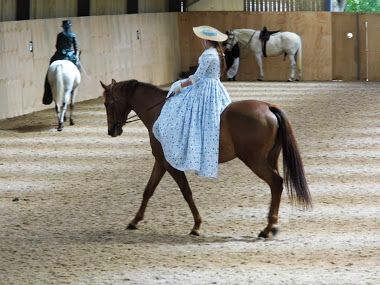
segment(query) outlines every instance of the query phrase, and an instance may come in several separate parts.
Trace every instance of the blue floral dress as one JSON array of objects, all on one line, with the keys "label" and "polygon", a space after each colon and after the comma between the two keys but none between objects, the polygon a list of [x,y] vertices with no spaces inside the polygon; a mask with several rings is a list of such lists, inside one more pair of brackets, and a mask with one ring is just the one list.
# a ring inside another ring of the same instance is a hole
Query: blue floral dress
[{"label": "blue floral dress", "polygon": [[[220,80],[220,60],[216,48],[208,48],[202,54],[199,59],[199,65],[197,71],[190,78],[193,84],[182,89],[181,92],[168,99],[162,109],[159,117],[153,125],[153,132],[155,136],[160,142],[162,146],[166,160],[175,168],[182,171],[191,170],[196,171],[198,175],[217,178],[218,169],[220,122],[220,116],[224,109],[231,101],[229,95]],[[174,83],[168,93],[169,95],[178,83]]]}]

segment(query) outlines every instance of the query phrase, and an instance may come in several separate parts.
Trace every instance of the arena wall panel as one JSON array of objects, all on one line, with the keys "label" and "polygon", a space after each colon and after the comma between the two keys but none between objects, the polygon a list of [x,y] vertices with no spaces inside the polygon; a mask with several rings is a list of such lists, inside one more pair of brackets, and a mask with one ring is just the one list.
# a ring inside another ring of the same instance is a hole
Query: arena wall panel
[{"label": "arena wall panel", "polygon": [[169,11],[169,1],[165,0],[153,0],[155,1],[147,0],[139,0],[138,3],[138,7],[139,13],[153,13],[164,12]]},{"label": "arena wall panel", "polygon": [[67,0],[63,1],[51,0],[43,0],[45,1],[37,0],[30,0],[30,13],[31,19],[57,18],[60,17],[72,17],[73,15],[77,15],[77,0]]},{"label": "arena wall panel", "polygon": [[16,20],[16,0],[0,0],[0,22],[5,21],[11,21]]},{"label": "arena wall panel", "polygon": [[[359,79],[359,48],[358,41],[361,39],[358,31],[358,15],[354,15],[347,13],[334,13],[332,19],[332,36],[334,40],[332,41],[333,45],[333,80],[355,80]],[[350,32],[353,36],[349,35]]]},{"label": "arena wall panel", "polygon": [[127,10],[127,1],[125,0],[114,0],[110,1],[98,0],[91,0],[90,5],[90,15],[113,15],[122,14],[126,12]]},{"label": "arena wall panel", "polygon": [[[142,14],[107,16],[99,16],[72,18],[73,29],[77,34],[82,55],[81,59],[85,71],[82,75],[82,82],[79,88],[77,101],[87,100],[101,96],[102,92],[99,80],[109,84],[112,78],[118,81],[131,79],[133,78],[158,85],[166,84],[176,79],[180,71],[180,57],[177,13],[156,13],[154,14]],[[42,105],[43,84],[49,61],[55,50],[56,35],[61,31],[61,22],[64,18],[44,19],[24,21],[0,22],[0,119],[12,117],[52,107],[53,105],[46,106]],[[29,52],[29,41],[33,41],[33,52]]]}]

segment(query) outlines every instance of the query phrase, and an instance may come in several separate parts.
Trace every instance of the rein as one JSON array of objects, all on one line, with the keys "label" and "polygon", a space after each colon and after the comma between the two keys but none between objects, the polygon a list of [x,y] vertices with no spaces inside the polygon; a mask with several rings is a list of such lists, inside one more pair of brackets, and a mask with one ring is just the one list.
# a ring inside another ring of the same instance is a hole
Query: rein
[{"label": "rein", "polygon": [[[136,114],[132,116],[128,118],[128,116],[125,122],[125,124],[130,123],[141,120],[142,119],[138,118],[138,116]],[[137,117],[137,118],[132,120],[130,119],[134,118]]]},{"label": "rein", "polygon": [[249,44],[251,41],[253,37],[256,32],[256,30],[255,30],[249,39],[247,43],[243,48],[246,48]]}]

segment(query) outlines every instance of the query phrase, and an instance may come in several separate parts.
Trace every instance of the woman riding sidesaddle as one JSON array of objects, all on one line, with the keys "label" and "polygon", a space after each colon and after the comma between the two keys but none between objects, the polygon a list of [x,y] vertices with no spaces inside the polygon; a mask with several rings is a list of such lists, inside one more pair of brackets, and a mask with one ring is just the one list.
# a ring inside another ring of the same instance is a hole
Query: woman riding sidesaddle
[{"label": "woman riding sidesaddle", "polygon": [[[62,25],[63,31],[57,35],[56,44],[56,51],[50,60],[49,65],[53,62],[57,60],[68,60],[74,63],[80,71],[80,62],[78,56],[78,44],[76,35],[71,29],[72,25],[70,20],[63,20]],[[46,74],[44,88],[43,104],[48,105],[52,102],[52,97],[50,85]]]}]

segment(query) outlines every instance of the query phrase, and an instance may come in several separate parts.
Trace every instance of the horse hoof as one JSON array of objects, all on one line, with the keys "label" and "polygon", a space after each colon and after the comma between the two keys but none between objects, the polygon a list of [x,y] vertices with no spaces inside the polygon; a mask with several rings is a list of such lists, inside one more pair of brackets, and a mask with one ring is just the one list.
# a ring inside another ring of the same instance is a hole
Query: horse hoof
[{"label": "horse hoof", "polygon": [[258,78],[257,81],[265,81],[261,78]]},{"label": "horse hoof", "polygon": [[138,228],[136,224],[130,223],[129,223],[127,227],[126,228],[126,229],[131,230],[137,230]]},{"label": "horse hoof", "polygon": [[261,231],[259,235],[258,236],[259,238],[263,238],[267,239],[271,237],[273,237],[277,235],[279,231],[279,228],[278,227],[274,227],[268,232],[270,233],[265,233],[265,231]]},{"label": "horse hoof", "polygon": [[271,231],[273,237],[277,235],[279,232],[279,228],[277,227],[273,227]]},{"label": "horse hoof", "polygon": [[63,123],[59,123],[57,129],[57,131],[62,131],[64,126],[64,124]]},{"label": "horse hoof", "polygon": [[70,121],[70,125],[72,126],[76,124],[72,121]]},{"label": "horse hoof", "polygon": [[266,238],[268,238],[268,234],[264,233],[264,231],[261,231],[258,236],[260,238],[268,239]]},{"label": "horse hoof", "polygon": [[193,230],[189,233],[191,234],[189,235],[200,236],[200,231],[195,229],[191,229]]}]

